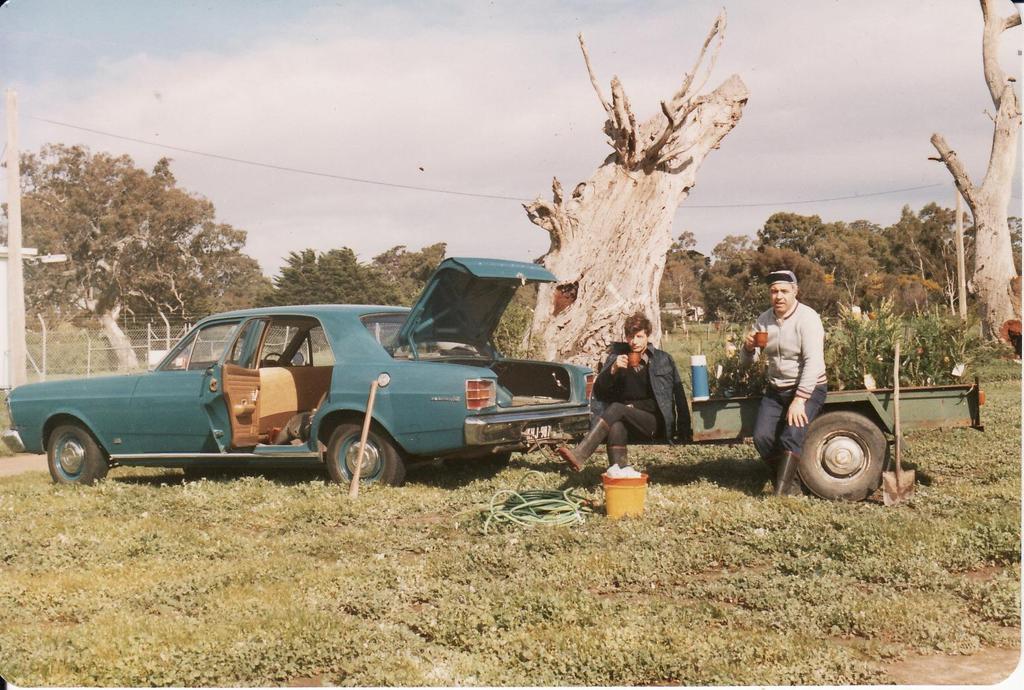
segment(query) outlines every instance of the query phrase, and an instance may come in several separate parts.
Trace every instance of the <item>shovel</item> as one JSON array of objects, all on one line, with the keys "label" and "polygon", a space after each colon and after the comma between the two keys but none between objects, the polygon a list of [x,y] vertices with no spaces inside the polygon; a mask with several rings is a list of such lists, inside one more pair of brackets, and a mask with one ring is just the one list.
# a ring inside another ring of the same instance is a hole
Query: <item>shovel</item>
[{"label": "shovel", "polygon": [[913,495],[915,486],[916,470],[903,470],[901,462],[902,441],[901,434],[899,398],[900,389],[899,376],[900,352],[900,344],[898,340],[895,345],[894,380],[893,398],[894,402],[894,438],[895,472],[891,471],[884,472],[882,477],[883,491],[883,501],[885,506],[895,506],[910,499]]}]

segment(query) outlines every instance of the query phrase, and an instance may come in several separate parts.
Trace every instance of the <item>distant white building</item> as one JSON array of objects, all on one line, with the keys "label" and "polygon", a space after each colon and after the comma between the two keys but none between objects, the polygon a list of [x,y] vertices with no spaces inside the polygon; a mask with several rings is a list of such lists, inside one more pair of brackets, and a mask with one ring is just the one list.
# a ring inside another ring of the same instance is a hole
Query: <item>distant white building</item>
[{"label": "distant white building", "polygon": [[701,306],[687,303],[681,306],[673,302],[668,302],[660,309],[664,313],[674,315],[686,321],[693,322],[703,321],[705,313],[705,309]]}]

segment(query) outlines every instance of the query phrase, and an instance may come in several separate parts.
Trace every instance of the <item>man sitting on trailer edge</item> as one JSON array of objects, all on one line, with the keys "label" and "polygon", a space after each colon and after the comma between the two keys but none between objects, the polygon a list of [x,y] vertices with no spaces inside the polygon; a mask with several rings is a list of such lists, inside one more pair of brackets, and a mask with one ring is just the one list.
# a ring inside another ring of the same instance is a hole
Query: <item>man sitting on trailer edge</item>
[{"label": "man sitting on trailer edge", "polygon": [[740,360],[745,364],[751,363],[758,349],[755,345],[755,332],[767,332],[767,343],[762,350],[767,360],[768,385],[761,400],[753,435],[754,444],[759,454],[775,474],[774,491],[776,496],[801,494],[802,490],[797,471],[807,428],[825,402],[827,391],[824,355],[824,329],[820,318],[815,310],[797,300],[798,284],[796,275],[790,270],[776,270],[765,278],[769,286],[771,308],[760,314],[754,324],[754,330],[745,336]]},{"label": "man sitting on trailer edge", "polygon": [[629,467],[627,441],[650,441],[661,437],[671,444],[675,438],[689,440],[691,434],[690,413],[679,373],[672,356],[648,343],[653,324],[641,311],[627,317],[624,327],[626,342],[612,343],[611,350],[594,383],[592,408],[596,421],[587,435],[575,448],[561,446],[556,449],[559,455],[577,471],[581,471],[584,464],[600,443],[606,439],[609,462],[620,470]]}]

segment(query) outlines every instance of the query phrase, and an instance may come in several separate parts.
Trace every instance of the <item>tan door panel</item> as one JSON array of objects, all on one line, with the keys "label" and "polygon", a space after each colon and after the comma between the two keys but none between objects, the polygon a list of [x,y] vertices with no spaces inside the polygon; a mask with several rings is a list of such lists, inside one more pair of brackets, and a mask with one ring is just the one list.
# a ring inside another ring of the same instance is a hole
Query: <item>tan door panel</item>
[{"label": "tan door panel", "polygon": [[225,364],[223,368],[223,390],[228,409],[232,433],[231,448],[253,446],[258,443],[260,400],[260,380],[259,371],[255,369],[248,369],[232,364]]},{"label": "tan door panel", "polygon": [[323,367],[268,367],[259,370],[261,386],[259,432],[265,434],[284,427],[295,414],[314,410],[329,388],[333,367],[324,365]]}]

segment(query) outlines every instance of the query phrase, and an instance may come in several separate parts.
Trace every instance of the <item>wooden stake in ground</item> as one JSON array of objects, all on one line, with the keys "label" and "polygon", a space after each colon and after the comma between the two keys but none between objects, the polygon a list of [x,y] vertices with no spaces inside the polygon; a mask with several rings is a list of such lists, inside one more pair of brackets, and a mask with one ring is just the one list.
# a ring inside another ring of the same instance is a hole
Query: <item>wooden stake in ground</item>
[{"label": "wooden stake in ground", "polygon": [[900,383],[899,379],[900,357],[900,343],[897,339],[895,344],[894,361],[893,401],[894,417],[894,440],[895,472],[889,471],[883,473],[883,501],[886,506],[897,505],[913,497],[916,479],[916,470],[903,471],[901,460],[902,444],[900,410]]},{"label": "wooden stake in ground", "polygon": [[354,500],[358,495],[362,464],[375,401],[376,393],[379,387],[388,385],[390,378],[387,374],[382,374],[373,380],[370,386],[366,412],[361,432],[356,464],[352,471],[352,477],[350,482],[349,497]]},{"label": "wooden stake in ground", "polygon": [[660,113],[639,124],[619,77],[612,77],[610,102],[600,88],[582,33],[578,38],[590,80],[605,114],[604,131],[613,150],[590,179],[566,193],[558,179],[553,180],[551,202],[540,198],[524,206],[531,221],[550,234],[550,248],[541,261],[558,279],[557,284],[542,284],[528,337],[538,358],[592,365],[603,357],[610,343],[621,339],[624,320],[630,312],[642,309],[653,322],[652,339],[659,343],[661,333],[658,291],[667,252],[673,241],[672,222],[675,212],[695,183],[697,170],[705,158],[738,123],[749,94],[741,78],[734,74],[710,93],[700,93],[709,78],[724,37],[726,17],[723,11],[712,25],[691,71],[685,75],[678,91],[660,105]]},{"label": "wooden stake in ground", "polygon": [[963,230],[962,197],[958,189],[956,192],[956,240],[957,262],[959,313],[961,320],[967,320],[965,257]]},{"label": "wooden stake in ground", "polygon": [[1007,210],[1012,192],[1021,122],[1021,111],[1013,80],[1003,70],[999,61],[999,43],[1002,32],[1021,24],[1021,17],[1015,8],[1010,16],[1002,17],[995,11],[998,5],[1012,6],[1004,0],[980,0],[984,23],[982,50],[984,75],[995,110],[993,139],[988,167],[981,184],[977,186],[973,183],[958,155],[938,132],[932,135],[931,142],[954,179],[955,184],[972,211],[976,228],[975,249],[975,266],[972,282],[986,333],[991,336],[998,335],[1006,322],[1021,319],[1020,281],[1013,260],[1013,252],[1007,218]]}]

